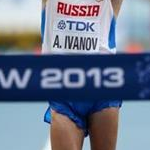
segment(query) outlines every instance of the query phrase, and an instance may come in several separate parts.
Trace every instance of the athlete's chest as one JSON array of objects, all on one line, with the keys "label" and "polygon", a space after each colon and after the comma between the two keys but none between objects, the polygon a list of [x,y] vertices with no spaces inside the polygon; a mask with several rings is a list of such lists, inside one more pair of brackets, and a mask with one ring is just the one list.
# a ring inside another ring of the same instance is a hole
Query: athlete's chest
[{"label": "athlete's chest", "polygon": [[71,52],[90,52],[92,53],[99,52],[100,48],[100,45],[105,45],[103,44],[104,42],[106,46],[108,41],[103,39],[108,39],[107,35],[110,27],[110,22],[113,15],[113,13],[111,10],[110,0],[96,1],[98,0],[48,0],[47,3],[48,8],[47,9],[47,19],[46,23],[47,27],[47,35],[49,35],[50,49],[56,52],[60,51]]}]

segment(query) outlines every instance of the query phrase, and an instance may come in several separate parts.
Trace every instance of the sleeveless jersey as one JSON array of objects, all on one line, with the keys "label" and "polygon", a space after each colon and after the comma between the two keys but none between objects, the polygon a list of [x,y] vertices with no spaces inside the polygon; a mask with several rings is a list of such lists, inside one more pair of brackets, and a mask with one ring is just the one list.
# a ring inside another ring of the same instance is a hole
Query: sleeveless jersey
[{"label": "sleeveless jersey", "polygon": [[111,0],[43,0],[42,22],[41,26],[42,32],[42,52],[45,53],[84,53],[116,53],[115,32],[115,28],[116,22],[111,2]]}]

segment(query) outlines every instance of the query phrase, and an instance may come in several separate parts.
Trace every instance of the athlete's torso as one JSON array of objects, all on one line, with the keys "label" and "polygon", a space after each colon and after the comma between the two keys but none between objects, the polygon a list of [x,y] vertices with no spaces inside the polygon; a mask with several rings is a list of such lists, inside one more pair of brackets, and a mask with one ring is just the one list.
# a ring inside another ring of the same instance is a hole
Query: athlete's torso
[{"label": "athlete's torso", "polygon": [[95,0],[47,0],[46,4],[43,11],[42,28],[43,42],[42,49],[43,53],[116,53],[115,32],[115,19],[113,10],[112,5],[110,0],[102,0],[99,2]]}]

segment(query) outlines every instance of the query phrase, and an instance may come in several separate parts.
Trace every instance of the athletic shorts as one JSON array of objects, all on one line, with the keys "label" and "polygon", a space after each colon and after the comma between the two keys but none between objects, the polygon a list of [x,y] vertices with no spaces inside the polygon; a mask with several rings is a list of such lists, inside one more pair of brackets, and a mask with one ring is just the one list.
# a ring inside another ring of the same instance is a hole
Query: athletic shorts
[{"label": "athletic shorts", "polygon": [[50,103],[49,107],[46,112],[45,114],[44,121],[50,123],[51,123],[51,109],[56,111],[57,112],[66,116],[70,119],[80,128],[84,130],[85,136],[89,135],[88,134],[88,119],[89,115],[90,115],[96,112],[99,112],[106,108],[115,107],[117,108],[118,107],[120,108],[122,104],[122,101],[120,100],[111,100],[107,101],[103,101],[85,102],[57,102],[52,101],[48,102]]}]

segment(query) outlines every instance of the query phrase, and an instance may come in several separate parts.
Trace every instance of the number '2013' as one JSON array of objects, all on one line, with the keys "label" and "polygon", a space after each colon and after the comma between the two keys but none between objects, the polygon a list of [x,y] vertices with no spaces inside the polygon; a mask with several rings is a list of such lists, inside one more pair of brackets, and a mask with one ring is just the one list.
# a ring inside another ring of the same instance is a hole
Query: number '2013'
[{"label": "number '2013'", "polygon": [[[57,68],[48,68],[43,70],[41,74],[42,79],[41,82],[41,87],[47,89],[60,89],[64,87],[64,88],[75,89],[83,88],[86,86],[87,80],[91,79],[93,83],[94,88],[101,88],[102,86],[106,88],[118,88],[122,87],[125,83],[124,76],[124,71],[122,68],[114,67],[112,68],[107,68],[103,69],[97,68],[92,68],[86,71],[80,68],[70,68],[63,70],[63,71]],[[73,76],[76,76],[77,78],[75,81],[71,80],[72,75]]]}]

